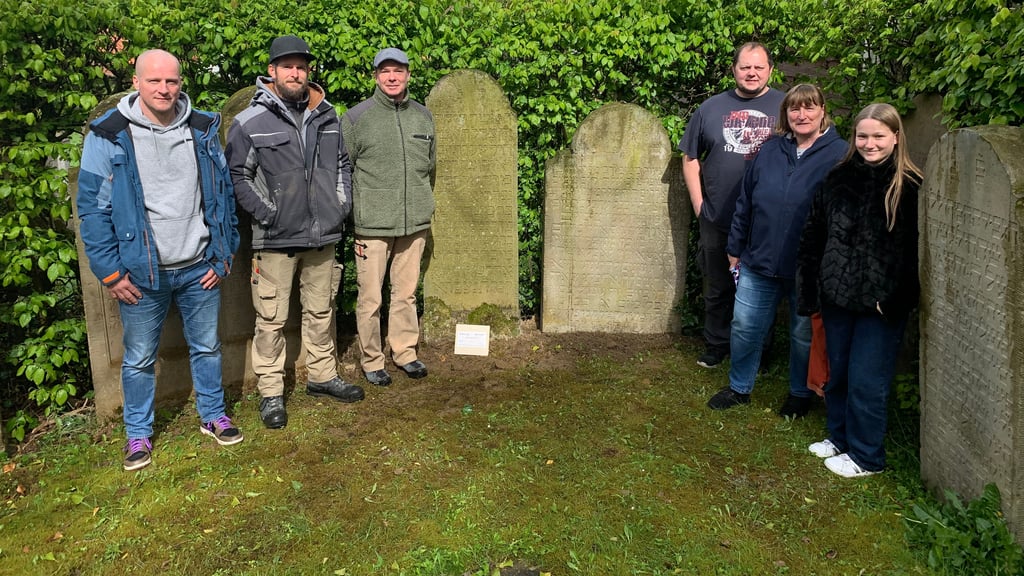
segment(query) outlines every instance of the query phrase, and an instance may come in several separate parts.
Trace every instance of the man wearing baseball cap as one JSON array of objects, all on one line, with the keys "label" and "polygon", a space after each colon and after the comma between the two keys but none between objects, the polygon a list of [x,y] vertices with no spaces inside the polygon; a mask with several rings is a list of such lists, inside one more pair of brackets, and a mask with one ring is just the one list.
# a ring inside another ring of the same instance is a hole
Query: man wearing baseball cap
[{"label": "man wearing baseball cap", "polygon": [[284,325],[288,317],[291,291],[296,274],[299,278],[302,335],[308,372],[307,393],[349,403],[364,399],[363,389],[342,379],[337,370],[334,330],[335,299],[341,278],[341,266],[335,259],[335,245],[341,240],[344,222],[352,208],[351,167],[334,107],[326,101],[323,89],[308,79],[314,57],[304,39],[289,35],[276,38],[270,46],[268,76],[256,78],[256,93],[247,109],[237,115],[229,128],[226,152],[239,206],[253,218],[251,285],[256,318],[251,358],[261,394],[260,415],[266,428],[283,428],[287,423],[284,395],[285,353]]},{"label": "man wearing baseball cap", "polygon": [[432,185],[435,163],[434,119],[428,109],[408,96],[409,57],[401,49],[390,47],[379,51],[373,60],[376,87],[372,96],[349,110],[341,117],[344,138],[353,166],[353,212],[355,228],[354,244],[358,291],[356,314],[361,366],[368,382],[381,386],[391,385],[392,379],[387,371],[381,328],[382,287],[386,274],[390,277],[390,304],[388,316],[387,339],[394,364],[411,379],[427,376],[427,368],[417,357],[419,331],[415,295],[420,273],[420,267],[434,208]]}]

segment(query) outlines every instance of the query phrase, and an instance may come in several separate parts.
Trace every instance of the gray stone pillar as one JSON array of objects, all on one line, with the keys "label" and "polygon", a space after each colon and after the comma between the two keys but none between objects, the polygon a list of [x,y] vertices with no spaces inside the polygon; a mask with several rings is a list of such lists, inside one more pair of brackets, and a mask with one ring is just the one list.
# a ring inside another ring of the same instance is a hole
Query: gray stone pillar
[{"label": "gray stone pillar", "polygon": [[689,221],[688,202],[682,183],[680,161],[674,157],[668,135],[658,118],[632,104],[608,104],[595,111],[581,124],[572,141],[571,150],[563,150],[546,165],[543,274],[542,331],[549,332],[593,331],[598,332],[663,333],[679,331],[680,319],[675,307],[684,296]]},{"label": "gray stone pillar", "polygon": [[496,82],[485,73],[474,70],[458,70],[442,78],[425,100],[436,121],[437,163],[435,190],[436,208],[432,225],[432,248],[426,261],[423,284],[425,325],[424,338],[445,333],[453,318],[464,321],[467,313],[485,304],[496,306],[509,318],[519,319],[518,290],[517,121],[507,99]]},{"label": "gray stone pillar", "polygon": [[926,484],[935,489],[951,489],[966,498],[976,498],[988,482],[1000,488],[1006,518],[1020,541],[1024,531],[1024,349],[1020,344],[1024,335],[1024,259],[1024,237],[1020,226],[1024,218],[1024,128],[989,126],[959,130],[945,135],[931,148],[920,199],[921,269],[922,284],[920,357],[921,389],[921,472]]},{"label": "gray stone pillar", "polygon": [[[104,421],[116,418],[118,409],[123,405],[120,381],[120,368],[123,352],[121,323],[117,303],[109,297],[105,289],[89,269],[88,262],[80,236],[80,221],[77,206],[77,186],[79,170],[77,166],[69,170],[69,189],[74,215],[73,222],[80,268],[80,278],[87,331],[91,371],[98,420]],[[87,121],[86,125],[115,106],[126,93],[120,93],[109,97],[100,102]],[[158,392],[162,391],[160,381],[158,381]]]}]

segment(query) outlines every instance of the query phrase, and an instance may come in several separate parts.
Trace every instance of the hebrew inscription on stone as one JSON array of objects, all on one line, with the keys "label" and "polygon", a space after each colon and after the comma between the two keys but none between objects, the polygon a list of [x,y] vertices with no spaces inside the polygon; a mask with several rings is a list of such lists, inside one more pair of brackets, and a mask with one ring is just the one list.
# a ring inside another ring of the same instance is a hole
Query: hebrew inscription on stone
[{"label": "hebrew inscription on stone", "polygon": [[1019,463],[1024,432],[1021,396],[1022,353],[1021,264],[1020,222],[1024,183],[1018,178],[1024,167],[1024,129],[984,127],[956,131],[943,137],[931,150],[920,200],[921,214],[921,457],[923,478],[933,487],[953,490],[965,497],[976,498],[987,483],[995,482],[1001,491],[1005,511],[1012,527],[1021,530],[1023,475]]},{"label": "hebrew inscription on stone", "polygon": [[542,329],[547,332],[593,331],[598,332],[660,333],[678,330],[680,320],[674,308],[684,294],[686,245],[689,217],[679,171],[673,158],[667,134],[657,118],[635,105],[609,104],[592,113],[578,129],[570,150],[561,152],[547,163],[546,171]]},{"label": "hebrew inscription on stone", "polygon": [[426,102],[435,119],[437,146],[437,162],[435,188],[436,207],[432,227],[432,248],[424,278],[424,297],[438,297],[455,313],[471,310],[482,304],[492,304],[518,318],[518,290],[517,123],[507,99],[496,82],[483,72],[472,70],[459,70],[442,78],[431,92]]}]

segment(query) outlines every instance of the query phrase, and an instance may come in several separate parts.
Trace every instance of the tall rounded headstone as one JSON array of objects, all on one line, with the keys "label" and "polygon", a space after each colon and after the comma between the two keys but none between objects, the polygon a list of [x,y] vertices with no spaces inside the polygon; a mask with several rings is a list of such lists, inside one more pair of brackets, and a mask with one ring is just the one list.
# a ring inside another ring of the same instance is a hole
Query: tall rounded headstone
[{"label": "tall rounded headstone", "polygon": [[[497,83],[487,74],[474,70],[460,70],[444,76],[431,91],[425,102],[435,119],[437,162],[434,192],[436,205],[432,226],[432,247],[424,275],[425,317],[434,317],[440,311],[463,320],[467,313],[485,304],[497,306],[504,314],[519,319],[518,295],[517,122],[508,100]],[[435,317],[435,325],[425,328],[427,337],[438,324]]]},{"label": "tall rounded headstone", "polygon": [[[87,330],[87,336],[97,415],[100,420],[110,420],[117,417],[117,411],[122,405],[120,370],[123,353],[122,332],[118,306],[90,269],[79,232],[80,224],[77,202],[79,168],[75,166],[68,171],[69,190],[74,214],[74,227],[80,270],[80,277]],[[89,124],[108,111],[114,108],[126,92],[107,97],[96,106],[86,123],[85,133]]]},{"label": "tall rounded headstone", "polygon": [[564,150],[547,162],[545,180],[542,328],[546,332],[585,332],[669,333],[679,331],[680,319],[675,308],[684,296],[689,219],[688,202],[683,188],[679,160],[673,154],[668,135],[658,118],[636,105],[616,103],[603,106],[589,115],[575,134],[569,151]]},{"label": "tall rounded headstone", "polygon": [[977,498],[987,483],[995,483],[1001,491],[1005,516],[1020,539],[1024,529],[1024,345],[1024,240],[1021,224],[1024,219],[1024,128],[987,126],[954,131],[942,137],[930,150],[920,197],[921,311],[920,367],[921,379],[921,473],[928,486],[951,490],[967,498]]}]

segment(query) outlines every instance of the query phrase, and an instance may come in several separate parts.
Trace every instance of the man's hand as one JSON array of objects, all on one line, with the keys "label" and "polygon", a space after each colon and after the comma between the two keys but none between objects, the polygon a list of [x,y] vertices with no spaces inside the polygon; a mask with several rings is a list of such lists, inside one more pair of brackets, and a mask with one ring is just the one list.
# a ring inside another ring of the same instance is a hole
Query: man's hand
[{"label": "man's hand", "polygon": [[211,267],[204,275],[200,280],[200,283],[204,289],[210,290],[218,286],[221,280],[221,279]]},{"label": "man's hand", "polygon": [[128,273],[115,284],[107,287],[108,293],[112,298],[121,302],[131,305],[137,304],[142,297],[142,293],[131,281]]}]

